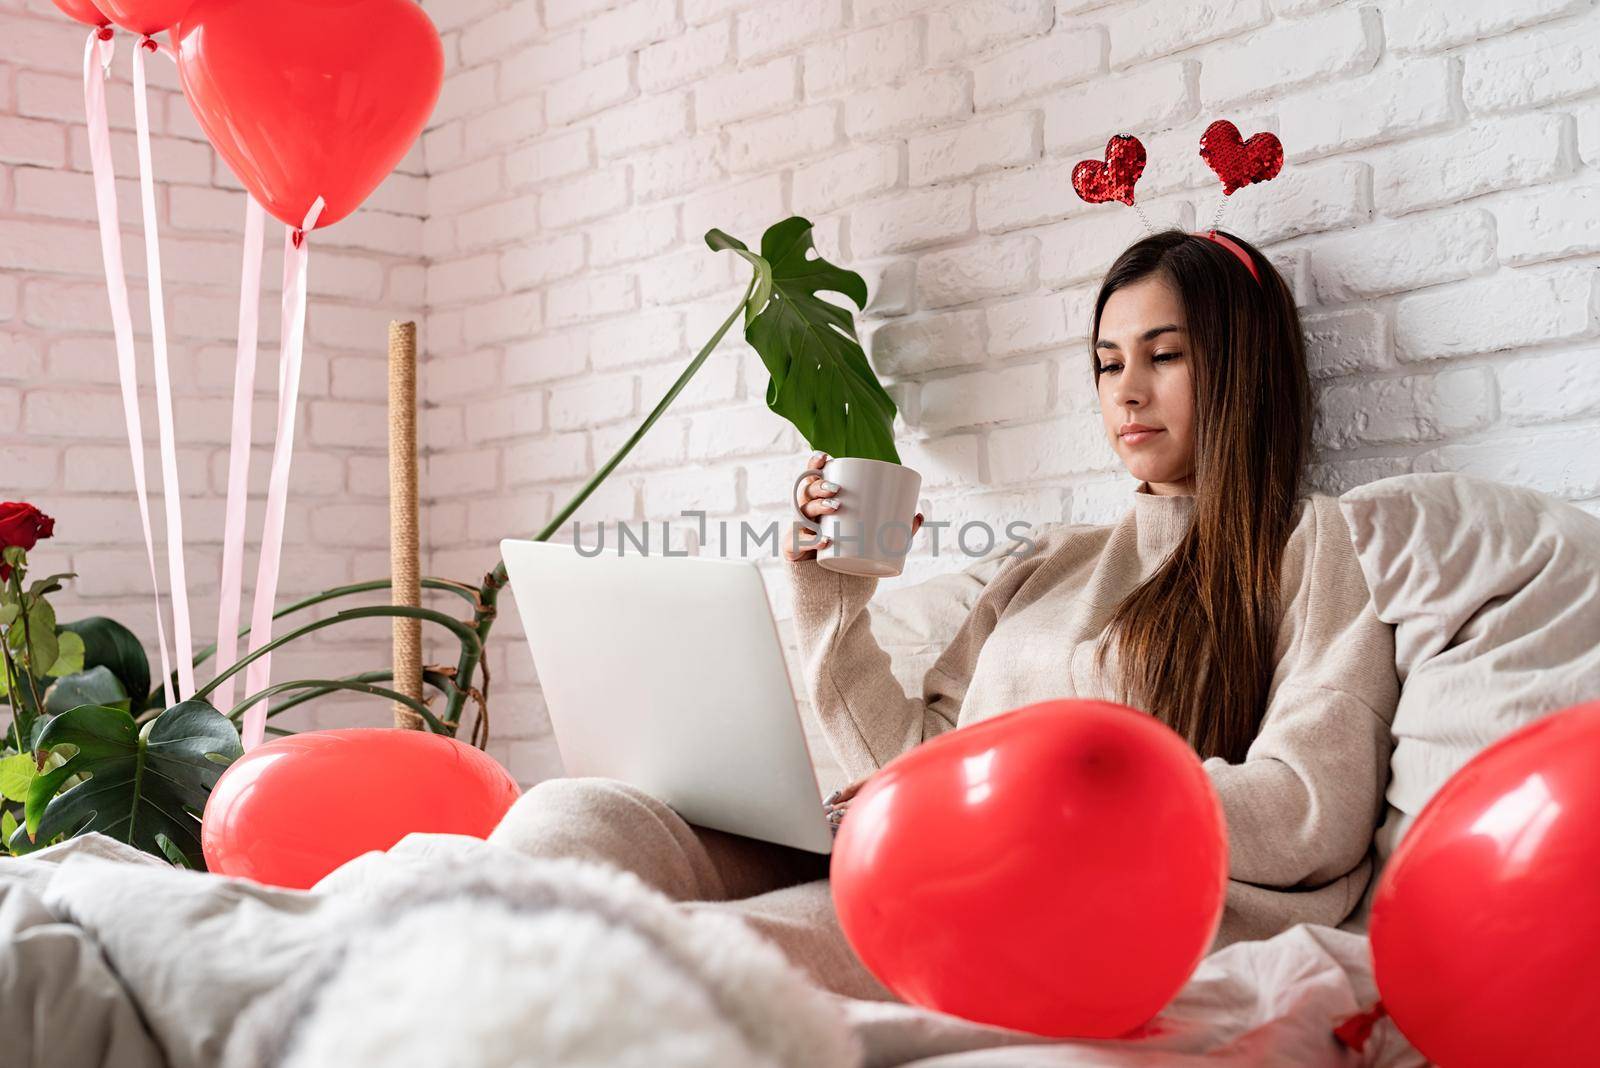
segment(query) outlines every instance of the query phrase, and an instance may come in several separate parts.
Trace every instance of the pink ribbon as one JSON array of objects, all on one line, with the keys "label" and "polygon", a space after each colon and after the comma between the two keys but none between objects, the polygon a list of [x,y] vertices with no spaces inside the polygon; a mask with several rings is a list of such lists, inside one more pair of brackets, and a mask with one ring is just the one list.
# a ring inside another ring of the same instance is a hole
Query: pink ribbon
[{"label": "pink ribbon", "polygon": [[119,216],[106,106],[105,79],[114,51],[114,43],[109,36],[102,40],[99,28],[89,32],[84,61],[84,88],[88,138],[96,198],[100,240],[115,341],[124,413],[136,492],[156,608],[156,625],[163,682],[172,678],[156,564],[149,508],[132,320],[121,247]]},{"label": "pink ribbon", "polygon": [[[259,203],[247,191],[243,262],[240,296],[229,471],[215,663],[218,673],[233,665],[237,657],[240,616],[249,463],[251,448],[253,397],[257,360],[259,307],[264,239],[265,213]],[[233,707],[237,677],[236,673],[220,681],[212,702],[225,713]]]},{"label": "pink ribbon", "polygon": [[167,549],[178,678],[176,690],[176,701],[185,700],[194,693],[193,649],[183,548],[184,540],[181,507],[181,495],[175,451],[175,421],[173,416],[167,339],[150,147],[148,107],[143,44],[133,50],[133,86],[151,321],[166,526]]},{"label": "pink ribbon", "polygon": [[[254,598],[249,645],[252,654],[271,642],[272,618],[279,573],[290,464],[292,456],[305,327],[309,247],[305,236],[312,230],[325,205],[322,197],[317,197],[300,229],[285,231],[278,420]],[[252,703],[244,713],[240,741],[247,752],[264,738],[268,701],[265,697]],[[247,667],[246,701],[259,694],[270,685],[270,652],[252,661]]]}]

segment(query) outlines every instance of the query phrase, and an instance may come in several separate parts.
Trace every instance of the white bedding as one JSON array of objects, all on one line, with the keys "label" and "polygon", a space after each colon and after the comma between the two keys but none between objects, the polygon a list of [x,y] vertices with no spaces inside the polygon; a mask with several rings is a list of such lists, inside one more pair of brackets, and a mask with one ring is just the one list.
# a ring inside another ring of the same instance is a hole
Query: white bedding
[{"label": "white bedding", "polygon": [[388,851],[351,860],[309,892],[283,891],[225,877],[179,871],[100,835],[83,836],[24,859],[0,862],[0,1024],[7,1064],[175,1068],[319,1064],[466,1066],[701,1066],[988,1068],[1186,1064],[1425,1065],[1388,1020],[1380,1021],[1360,1055],[1333,1038],[1333,1027],[1376,1001],[1364,936],[1303,924],[1267,941],[1235,943],[1205,959],[1185,989],[1137,1041],[1046,1040],[896,1003],[855,1000],[816,989],[769,944],[730,916],[682,910],[626,873],[574,861],[532,859],[470,838],[415,833]]}]

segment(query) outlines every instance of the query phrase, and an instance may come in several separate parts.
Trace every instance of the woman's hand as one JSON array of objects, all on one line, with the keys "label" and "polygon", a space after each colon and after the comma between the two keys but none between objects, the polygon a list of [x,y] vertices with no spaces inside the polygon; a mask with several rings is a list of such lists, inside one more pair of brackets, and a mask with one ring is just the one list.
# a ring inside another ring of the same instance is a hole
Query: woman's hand
[{"label": "woman's hand", "polygon": [[825,807],[832,830],[836,834],[848,806],[849,801],[871,777],[870,775],[846,785],[830,794],[825,800]]},{"label": "woman's hand", "polygon": [[[806,466],[807,470],[815,470],[817,475],[802,482],[797,488],[794,502],[806,516],[814,520],[836,512],[840,503],[832,497],[838,492],[838,485],[821,479],[821,469],[830,457],[820,450],[812,454]],[[814,558],[818,549],[828,544],[829,539],[818,535],[816,526],[808,530],[797,523],[791,522],[785,535],[782,548],[785,559],[791,562]]]},{"label": "woman's hand", "polygon": [[[821,469],[831,457],[820,450],[812,454],[807,464],[807,470],[816,470],[817,476],[805,479],[797,488],[794,502],[807,517],[815,521],[826,515],[837,514],[841,504],[834,498],[839,489],[837,485],[822,478]],[[793,562],[814,558],[819,549],[829,544],[830,539],[817,533],[817,528],[813,527],[808,531],[796,522],[791,522],[783,540],[782,551],[786,560]],[[917,512],[912,522],[911,535],[915,535],[923,521],[922,513]]]}]

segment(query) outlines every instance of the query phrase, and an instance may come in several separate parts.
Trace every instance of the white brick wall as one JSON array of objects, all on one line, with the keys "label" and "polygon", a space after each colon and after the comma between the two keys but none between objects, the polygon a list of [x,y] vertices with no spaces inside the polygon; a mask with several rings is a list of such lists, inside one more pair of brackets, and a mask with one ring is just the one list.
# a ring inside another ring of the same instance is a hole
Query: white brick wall
[{"label": "white brick wall", "polygon": [[[538,530],[635,427],[742,292],[744,270],[702,244],[711,225],[754,243],[765,226],[793,212],[813,219],[821,252],[863,273],[874,296],[862,323],[872,361],[898,403],[901,456],[922,471],[930,519],[1111,519],[1125,505],[1126,477],[1099,431],[1083,336],[1099,275],[1143,227],[1120,205],[1085,206],[1069,189],[1070,168],[1122,129],[1138,133],[1151,155],[1139,193],[1152,220],[1194,228],[1208,221],[1221,187],[1195,154],[1199,133],[1218,116],[1282,136],[1290,161],[1277,181],[1232,196],[1224,222],[1266,247],[1302,302],[1318,399],[1316,480],[1331,492],[1405,470],[1460,470],[1547,490],[1600,513],[1600,14],[1593,0],[1425,2],[1094,0],[423,0],[446,40],[447,87],[419,154],[367,210],[326,234],[319,251],[340,242],[341,270],[315,267],[308,442],[298,464],[290,534],[341,575],[382,571],[380,347],[359,344],[389,313],[426,306],[424,493],[431,573],[472,580],[493,565],[499,537]],[[43,0],[0,0],[15,51],[0,63],[1,326],[15,355],[0,378],[0,427],[26,424],[0,446],[47,460],[35,497],[92,466],[97,481],[66,499],[126,511],[126,489],[100,469],[115,458],[114,380],[63,393],[110,398],[105,441],[77,442],[48,394],[58,368],[83,376],[106,339],[74,325],[100,295],[85,195],[28,170],[86,170],[80,138],[69,139],[78,38]],[[704,507],[715,523],[776,519],[805,445],[764,407],[765,367],[735,333],[577,517],[696,526],[677,510]],[[219,493],[237,224],[227,180],[167,82],[159,151],[173,220],[165,243],[199,426],[187,447]],[[510,596],[492,642],[494,751],[526,782],[561,772]],[[135,543],[121,532],[103,550],[122,561],[127,604],[138,604]],[[894,586],[961,563],[919,556]],[[371,499],[314,520],[329,497],[359,492]],[[115,133],[125,175],[130,146],[125,108]]]},{"label": "white brick wall", "polygon": [[[519,510],[536,530],[633,429],[741,292],[743,271],[701,243],[712,224],[754,243],[763,227],[792,212],[813,218],[822,252],[864,273],[874,297],[863,323],[871,358],[899,404],[902,457],[922,471],[931,513],[948,519],[1107,519],[1123,504],[1124,474],[1100,433],[1083,340],[1095,284],[1118,251],[1144,231],[1130,210],[1083,205],[1069,189],[1070,167],[1124,128],[1140,134],[1152,157],[1139,191],[1153,220],[1194,228],[1209,219],[1221,187],[1195,154],[1199,133],[1217,116],[1281,134],[1290,160],[1279,180],[1234,195],[1224,222],[1259,241],[1292,281],[1303,306],[1319,400],[1317,481],[1331,492],[1403,470],[1458,469],[1535,486],[1600,510],[1600,12],[1590,0],[1347,4],[1299,0],[1187,3],[1170,0],[819,0],[776,5],[743,0],[546,0],[539,29],[520,5],[485,2],[445,33],[455,107],[427,137],[430,382],[470,381],[436,397],[429,448],[474,460],[428,467],[435,572],[469,576],[493,564],[499,519]],[[580,517],[659,522],[690,506],[732,522],[781,517],[783,490],[806,449],[764,405],[765,368],[735,334]],[[560,772],[515,616],[508,605],[493,640],[497,748],[525,780]],[[529,133],[513,146],[472,135],[473,117],[512,114]],[[960,561],[915,559],[902,583]],[[518,317],[505,311],[512,294],[529,303]],[[424,1],[437,18],[458,0]],[[513,53],[503,20],[521,26]],[[475,48],[482,33],[506,48]]]},{"label": "white brick wall", "polygon": [[[101,261],[83,117],[81,69],[85,32],[46,0],[0,0],[0,35],[7,43],[0,65],[0,499],[29,499],[57,519],[55,538],[34,550],[35,567],[79,574],[55,600],[64,619],[111,614],[142,636],[156,672],[154,618],[130,467]],[[308,337],[279,606],[332,585],[385,575],[388,570],[386,324],[390,317],[424,319],[422,227],[428,197],[419,149],[359,213],[313,236]],[[174,66],[158,57],[149,61],[153,147],[174,389],[195,648],[214,641],[226,482],[244,200],[240,187],[204,139],[179,91]],[[165,585],[166,563],[130,81],[131,38],[122,35],[108,90],[126,264],[133,292],[159,572]],[[282,227],[269,219],[255,414],[244,615],[248,616],[275,419]],[[335,676],[385,666],[391,650],[385,625],[325,630],[307,646],[274,657],[274,679]],[[388,723],[388,703],[362,698],[313,703],[284,717],[294,727]]]}]

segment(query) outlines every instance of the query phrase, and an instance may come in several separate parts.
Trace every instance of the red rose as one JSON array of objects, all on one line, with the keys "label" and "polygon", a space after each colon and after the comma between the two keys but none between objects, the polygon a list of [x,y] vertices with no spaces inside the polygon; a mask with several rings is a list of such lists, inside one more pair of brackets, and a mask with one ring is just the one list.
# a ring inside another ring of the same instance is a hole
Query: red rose
[{"label": "red rose", "polygon": [[[0,550],[14,546],[27,550],[33,549],[39,539],[52,537],[54,520],[30,504],[19,502],[0,502]],[[10,565],[0,564],[0,582],[8,581],[11,569]]]}]

